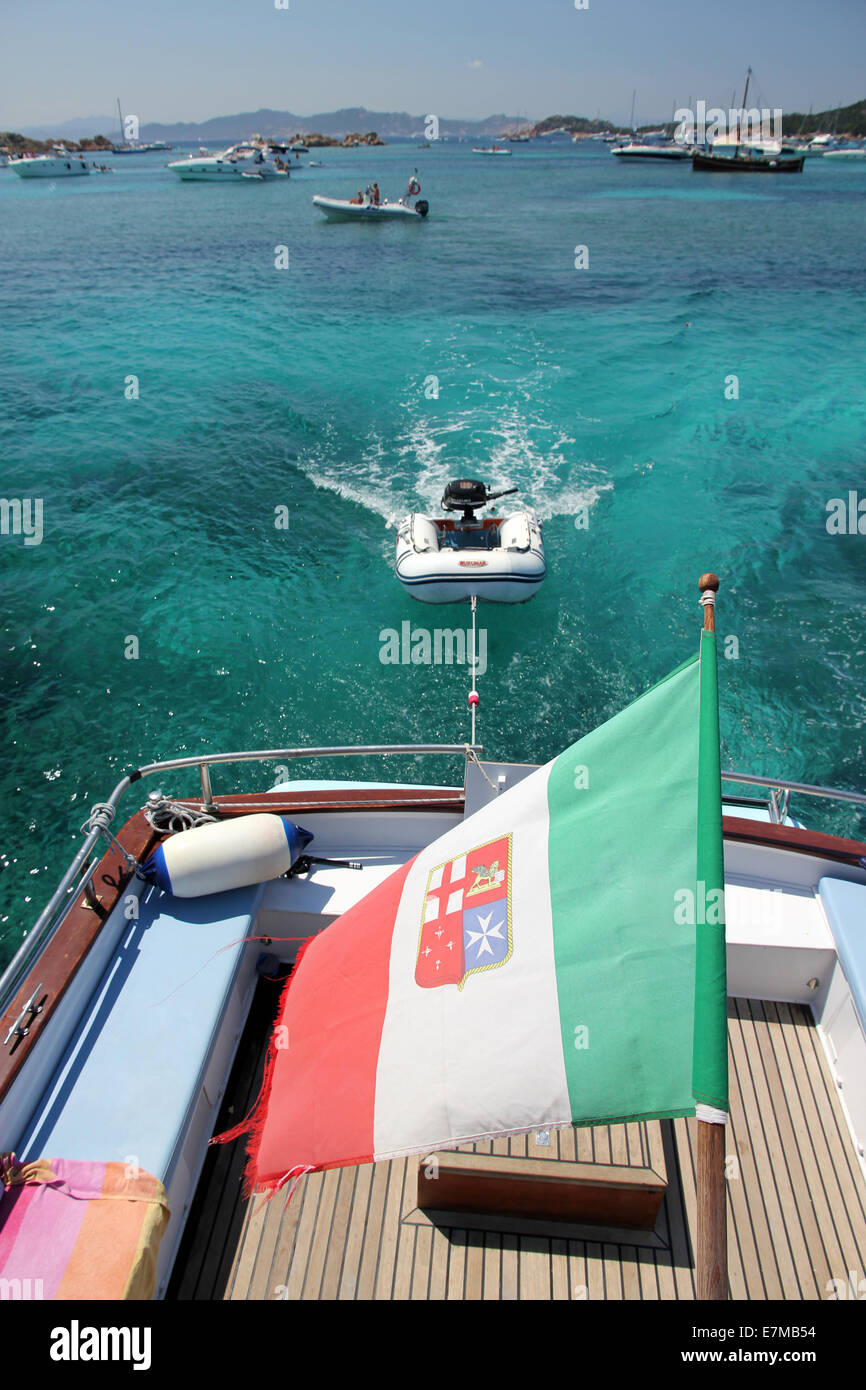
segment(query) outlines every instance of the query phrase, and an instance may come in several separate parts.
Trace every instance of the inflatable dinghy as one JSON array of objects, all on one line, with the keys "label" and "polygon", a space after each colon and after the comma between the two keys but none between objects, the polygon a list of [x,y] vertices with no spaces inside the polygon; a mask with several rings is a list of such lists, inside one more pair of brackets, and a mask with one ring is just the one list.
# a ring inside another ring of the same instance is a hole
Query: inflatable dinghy
[{"label": "inflatable dinghy", "polygon": [[421,221],[427,216],[429,209],[428,201],[419,197],[422,186],[414,174],[409,181],[406,193],[399,200],[391,202],[386,199],[375,202],[370,189],[356,200],[336,199],[317,195],[313,197],[313,203],[329,220],[350,221],[360,220],[369,221]]},{"label": "inflatable dinghy", "polygon": [[530,511],[518,511],[506,517],[476,518],[475,512],[496,499],[517,492],[516,488],[488,494],[485,483],[474,480],[449,481],[442,500],[443,511],[461,513],[460,518],[432,518],[417,512],[407,516],[398,529],[395,571],[410,596],[427,603],[447,603],[476,597],[480,601],[520,604],[532,598],[545,578],[546,570],[540,523]]}]

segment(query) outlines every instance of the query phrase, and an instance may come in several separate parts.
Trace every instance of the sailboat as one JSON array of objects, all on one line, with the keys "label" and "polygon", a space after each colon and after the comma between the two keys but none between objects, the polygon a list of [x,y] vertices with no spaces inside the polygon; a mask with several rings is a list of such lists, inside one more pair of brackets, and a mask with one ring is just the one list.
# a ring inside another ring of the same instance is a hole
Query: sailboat
[{"label": "sailboat", "polygon": [[[709,151],[695,150],[692,155],[692,167],[694,171],[705,171],[745,173],[793,173],[802,172],[805,157],[802,153],[786,151],[779,141],[759,139],[743,141],[739,122],[732,135],[715,139]],[[749,86],[753,70],[748,67],[741,110],[745,119]]]},{"label": "sailboat", "polygon": [[128,154],[138,154],[158,151],[163,152],[171,151],[172,147],[168,142],[162,140],[146,142],[126,140],[124,121],[119,97],[116,99],[120,133],[119,142],[112,144],[112,152],[119,155]]}]

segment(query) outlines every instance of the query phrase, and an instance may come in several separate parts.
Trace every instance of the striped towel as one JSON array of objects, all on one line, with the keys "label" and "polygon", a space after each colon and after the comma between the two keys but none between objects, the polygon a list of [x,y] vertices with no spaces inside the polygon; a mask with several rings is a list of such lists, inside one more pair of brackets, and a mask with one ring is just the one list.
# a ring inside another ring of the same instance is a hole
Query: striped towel
[{"label": "striped towel", "polygon": [[13,1154],[0,1154],[0,1176],[4,1185],[0,1203],[0,1294],[4,1298],[43,1298],[47,1300],[150,1300],[155,1289],[158,1248],[170,1216],[164,1187],[156,1178],[131,1164],[46,1159],[20,1164]]}]

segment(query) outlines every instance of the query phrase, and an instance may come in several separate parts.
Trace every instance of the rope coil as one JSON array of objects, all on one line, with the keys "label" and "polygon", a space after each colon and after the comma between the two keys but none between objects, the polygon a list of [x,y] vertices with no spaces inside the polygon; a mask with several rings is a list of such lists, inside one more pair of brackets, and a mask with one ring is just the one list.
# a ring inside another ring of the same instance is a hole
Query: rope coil
[{"label": "rope coil", "polygon": [[171,800],[159,792],[151,792],[148,797],[148,803],[144,809],[145,819],[154,830],[174,834],[209,823],[215,823],[219,818],[204,811]]}]

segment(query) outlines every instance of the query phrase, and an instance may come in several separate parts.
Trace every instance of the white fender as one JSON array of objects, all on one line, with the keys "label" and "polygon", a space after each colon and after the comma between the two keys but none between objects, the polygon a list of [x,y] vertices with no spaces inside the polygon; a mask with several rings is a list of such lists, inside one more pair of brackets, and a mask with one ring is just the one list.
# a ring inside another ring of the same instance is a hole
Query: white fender
[{"label": "white fender", "polygon": [[163,841],[142,867],[144,877],[168,893],[181,898],[197,897],[275,879],[287,871],[314,836],[287,818],[271,813],[258,813],[200,826],[180,832]]}]

